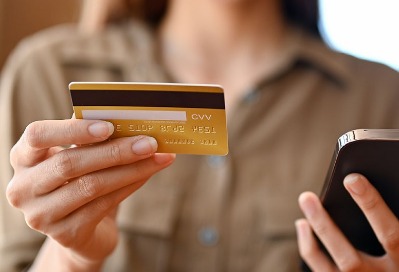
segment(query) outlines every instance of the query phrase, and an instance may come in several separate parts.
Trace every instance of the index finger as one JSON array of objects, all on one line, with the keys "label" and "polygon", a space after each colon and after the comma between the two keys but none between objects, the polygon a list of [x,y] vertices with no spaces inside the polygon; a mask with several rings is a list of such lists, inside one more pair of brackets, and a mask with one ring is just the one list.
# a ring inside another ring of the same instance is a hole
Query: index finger
[{"label": "index finger", "polygon": [[334,261],[336,265],[344,271],[349,267],[355,267],[360,261],[360,256],[356,249],[351,244],[331,218],[322,205],[317,195],[311,192],[304,192],[298,197],[299,204],[314,232],[320,240]]},{"label": "index finger", "polygon": [[17,143],[13,148],[10,155],[11,162],[13,165],[18,164],[29,165],[35,162],[40,158],[44,156],[48,153],[48,149],[57,146],[67,146],[75,144],[88,144],[100,142],[106,140],[113,133],[114,129],[113,125],[109,122],[97,120],[83,120],[69,119],[67,120],[47,120],[34,122],[28,125],[19,141]]},{"label": "index finger", "polygon": [[387,205],[379,193],[368,181],[365,177],[359,174],[349,174],[344,180],[344,185],[351,195],[354,200],[363,212],[374,231],[379,241],[382,245],[387,253],[389,255],[399,264],[399,222],[397,218]]}]

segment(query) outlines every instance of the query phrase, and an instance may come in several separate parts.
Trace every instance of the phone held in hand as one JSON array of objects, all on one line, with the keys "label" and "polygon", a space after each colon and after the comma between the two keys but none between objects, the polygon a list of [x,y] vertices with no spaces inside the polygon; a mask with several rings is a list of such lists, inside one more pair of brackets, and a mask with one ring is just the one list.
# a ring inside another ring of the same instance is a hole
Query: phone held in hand
[{"label": "phone held in hand", "polygon": [[346,133],[339,138],[336,147],[321,195],[321,200],[324,206],[334,221],[342,231],[355,248],[368,254],[378,256],[383,255],[385,252],[373,231],[365,216],[346,190],[343,184],[344,177],[351,173],[359,173],[365,176],[379,192],[386,203],[396,216],[399,217],[399,129],[358,129]]}]

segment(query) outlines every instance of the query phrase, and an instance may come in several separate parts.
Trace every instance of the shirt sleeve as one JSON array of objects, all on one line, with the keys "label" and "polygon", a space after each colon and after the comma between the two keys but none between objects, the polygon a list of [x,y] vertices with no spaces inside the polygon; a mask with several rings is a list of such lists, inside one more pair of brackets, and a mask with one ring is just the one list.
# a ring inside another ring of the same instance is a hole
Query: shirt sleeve
[{"label": "shirt sleeve", "polygon": [[70,110],[70,105],[58,106],[57,97],[61,95],[65,102],[67,92],[63,90],[67,87],[60,72],[60,66],[54,56],[55,51],[47,43],[48,39],[43,34],[39,37],[29,38],[20,44],[9,57],[2,71],[0,82],[0,189],[1,196],[0,201],[0,270],[9,272],[22,270],[31,263],[44,240],[44,236],[28,227],[21,212],[10,206],[5,196],[7,186],[13,175],[13,171],[9,161],[9,154],[12,147],[18,140],[27,125],[36,120],[66,116]]}]

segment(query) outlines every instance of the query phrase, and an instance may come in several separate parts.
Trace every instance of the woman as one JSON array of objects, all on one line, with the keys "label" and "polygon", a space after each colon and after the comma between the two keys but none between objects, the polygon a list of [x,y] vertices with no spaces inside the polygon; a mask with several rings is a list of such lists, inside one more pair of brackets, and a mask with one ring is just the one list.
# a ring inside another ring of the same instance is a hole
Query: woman
[{"label": "woman", "polygon": [[[302,215],[295,201],[303,190],[319,193],[337,137],[348,130],[359,127],[376,128],[399,127],[399,119],[397,102],[399,81],[397,73],[381,65],[366,62],[332,51],[324,45],[317,34],[317,5],[315,1],[306,1],[307,5],[294,1],[203,1],[171,0],[167,2],[148,1],[112,2],[86,1],[80,32],[73,27],[57,28],[35,36],[21,45],[4,71],[1,89],[1,119],[7,134],[2,133],[2,156],[6,157],[11,146],[22,136],[11,152],[11,163],[15,171],[12,180],[9,168],[2,159],[2,185],[11,204],[21,210],[24,218],[3,202],[1,264],[3,270],[14,271],[34,261],[31,270],[116,271],[294,271],[301,269],[293,222]],[[230,152],[227,157],[188,156],[156,153],[157,144],[154,139],[144,136],[105,141],[114,129],[107,122],[67,119],[72,115],[68,92],[64,91],[69,81],[136,81],[214,83],[224,85],[228,120]],[[383,239],[388,235],[396,237],[398,221],[381,204],[367,211],[388,253],[381,258],[371,258],[352,248],[328,219],[315,194],[301,193],[300,206],[308,218],[297,221],[300,252],[310,267],[315,271],[356,270],[393,271],[398,268],[397,239]],[[349,189],[362,184],[367,192],[354,198],[361,203],[370,198],[382,203],[365,178],[352,174],[346,180]],[[317,249],[311,228],[315,230],[333,258],[333,262]],[[389,215],[382,226],[376,214]],[[96,16],[86,15],[96,9]],[[304,7],[310,8],[303,18]],[[109,19],[116,24],[104,25]],[[136,19],[124,20],[128,16]]]}]

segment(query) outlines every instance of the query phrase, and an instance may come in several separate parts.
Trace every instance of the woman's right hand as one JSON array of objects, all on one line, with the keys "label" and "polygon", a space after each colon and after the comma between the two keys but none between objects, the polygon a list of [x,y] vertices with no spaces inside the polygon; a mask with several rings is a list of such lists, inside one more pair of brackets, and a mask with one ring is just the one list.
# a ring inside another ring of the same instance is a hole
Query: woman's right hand
[{"label": "woman's right hand", "polygon": [[[14,169],[14,175],[7,188],[7,198],[11,204],[22,211],[29,226],[51,238],[52,248],[59,247],[51,254],[59,254],[58,260],[65,260],[64,268],[69,266],[75,270],[98,267],[117,245],[118,231],[115,221],[116,210],[119,204],[146,182],[151,175],[171,164],[176,156],[172,154],[156,154],[157,142],[152,137],[140,136],[114,139],[106,141],[113,131],[113,125],[104,121],[70,119],[72,120],[37,121],[28,126],[21,138],[13,148],[10,154],[11,163]],[[45,259],[37,260],[40,263],[46,262],[46,255]],[[72,148],[62,148],[61,146],[77,146]]]}]

